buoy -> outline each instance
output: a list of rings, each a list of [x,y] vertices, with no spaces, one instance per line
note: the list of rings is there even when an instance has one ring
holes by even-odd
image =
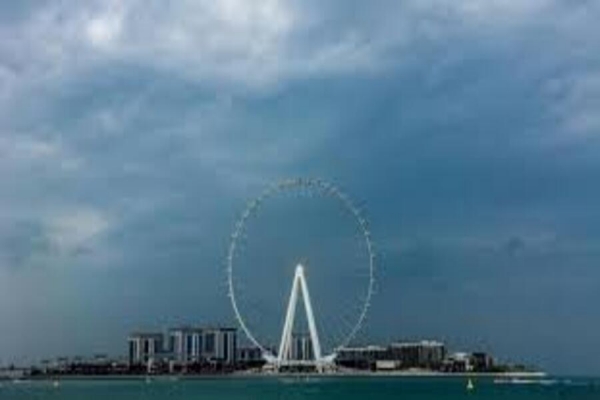
[[[53,386],[54,388],[58,388],[60,385],[59,381],[58,380],[54,380],[53,382]]]
[[[467,385],[466,387],[467,391],[471,391],[474,390],[474,385],[471,379],[468,379]]]

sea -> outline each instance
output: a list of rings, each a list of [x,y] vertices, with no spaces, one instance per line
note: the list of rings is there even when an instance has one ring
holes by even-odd
[[[555,399],[600,400],[600,379],[584,378],[550,378],[533,381],[495,381],[489,378],[472,379],[472,388],[468,388],[468,379],[448,377],[441,378],[373,377],[329,377],[299,376],[294,377],[212,378],[190,379],[141,379],[137,380],[111,379],[44,381],[0,381],[0,400],[50,399],[61,400],[155,400],[163,399],[193,400],[280,400],[284,399],[370,400],[400,399],[405,400],[431,400],[438,399],[451,400],[470,399],[551,400]]]

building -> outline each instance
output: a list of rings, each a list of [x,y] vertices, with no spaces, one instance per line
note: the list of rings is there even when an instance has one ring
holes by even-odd
[[[242,363],[262,362],[263,358],[261,349],[257,347],[238,347],[236,358],[237,362]]]
[[[418,342],[402,342],[392,343],[389,347],[389,351],[391,359],[399,361],[403,369],[405,368],[440,369],[446,356],[445,344],[435,341],[420,341]]]
[[[256,347],[238,347],[236,357],[236,368],[243,369],[247,369],[258,368],[262,367],[265,363],[261,349]]]
[[[352,348],[348,347],[340,349],[337,354],[336,363],[341,366],[348,368],[361,369],[376,369],[377,361],[390,360],[390,354],[388,349],[384,347],[370,345],[363,347],[354,347]]]
[[[290,348],[290,352],[289,359],[296,360],[305,361],[314,359],[314,352],[313,348],[312,341],[309,334],[292,334],[292,345]]]
[[[28,374],[29,370],[24,368],[18,368],[14,366],[7,367],[0,367],[0,389],[1,387],[2,380],[16,380],[24,378]]]
[[[169,330],[168,350],[171,354],[173,361],[180,364],[189,364],[205,362],[220,362],[226,364],[234,364],[236,360],[237,342],[237,330],[234,328],[203,328],[181,327]]]
[[[137,332],[131,334],[128,338],[128,346],[129,364],[134,365],[145,364],[153,360],[158,356],[163,353],[163,337],[162,333]]]
[[[378,360],[376,361],[375,362],[375,370],[380,371],[391,371],[400,369],[401,365],[400,361],[394,360]]]
[[[489,354],[482,352],[475,352],[471,354],[470,361],[473,371],[480,372],[487,372],[491,370],[494,366],[493,359]]]
[[[184,327],[174,328],[169,330],[168,335],[168,347],[167,349],[173,361],[180,364],[188,364],[202,361],[204,359],[203,354],[204,339],[203,334],[203,330],[198,328]]]
[[[234,364],[236,360],[237,344],[237,332],[236,328],[208,328],[203,330],[204,345],[203,350],[203,356],[208,360],[221,362],[225,364]]]
[[[447,372],[469,372],[473,371],[473,367],[471,363],[471,354],[463,352],[457,352],[448,356],[444,363],[443,370]]]

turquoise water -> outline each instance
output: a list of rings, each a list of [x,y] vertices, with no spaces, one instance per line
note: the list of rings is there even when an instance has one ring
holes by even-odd
[[[147,383],[142,380],[116,381],[61,381],[60,387],[53,387],[51,382],[2,383],[0,387],[0,400],[48,399],[65,400],[76,400],[195,399],[223,400],[252,399],[260,400],[279,399],[365,399],[369,400],[386,399],[443,399],[447,400],[462,399],[473,400],[477,399],[546,400],[559,399],[600,400],[600,380],[580,379],[561,379],[543,384],[494,384],[493,380],[485,379],[475,380],[475,390],[467,392],[465,378],[259,378],[255,379],[206,379],[178,381],[154,381]]]

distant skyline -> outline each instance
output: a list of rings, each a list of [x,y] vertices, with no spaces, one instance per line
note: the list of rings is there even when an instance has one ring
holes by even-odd
[[[451,349],[480,348],[515,361],[531,362],[553,372],[599,374],[600,300],[600,54],[599,1],[505,0],[316,1],[243,0],[163,2],[153,0],[60,2],[27,0],[0,4],[0,363],[63,355],[125,352],[125,335],[137,328],[161,329],[174,324],[235,324],[224,282],[224,264],[229,236],[244,205],[267,185],[285,177],[322,177],[339,185],[365,208],[379,255],[377,289],[361,341],[384,341],[401,338],[431,338],[445,341]],[[277,230],[260,232],[254,240],[277,238]],[[327,249],[316,241],[303,243],[304,248]]]

